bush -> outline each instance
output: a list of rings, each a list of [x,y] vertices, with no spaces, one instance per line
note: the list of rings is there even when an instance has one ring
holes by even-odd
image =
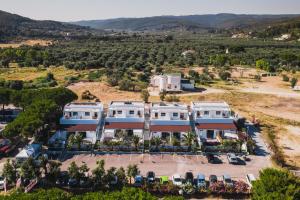
[[[221,80],[225,80],[223,81],[229,80],[227,79],[231,77],[231,73],[227,71],[220,71],[219,74],[219,78],[220,76]]]
[[[169,95],[166,97],[166,101],[169,102],[179,102],[180,100],[180,98],[178,96],[174,95]]]
[[[284,74],[282,77],[282,80],[285,82],[289,82],[289,77],[288,76]]]

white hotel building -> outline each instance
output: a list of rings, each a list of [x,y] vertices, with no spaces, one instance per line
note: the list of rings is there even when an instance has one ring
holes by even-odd
[[[101,141],[109,140],[114,139],[124,139],[119,137],[121,132],[123,137],[130,137],[134,135],[139,136],[142,140],[144,131],[145,117],[145,107],[144,102],[136,101],[112,101],[109,105],[107,112],[107,117],[106,115],[104,129],[102,134]]]
[[[150,138],[157,137],[167,140],[171,143],[173,137],[181,141],[183,137],[183,135],[192,130],[191,129],[188,109],[187,105],[179,103],[167,103],[163,102],[159,103],[152,103],[150,110]]]
[[[192,114],[195,124],[195,130],[200,142],[219,142],[217,137],[226,138],[231,138],[236,139],[238,138],[237,133],[237,128],[234,122],[234,118],[231,113],[231,110],[229,106],[226,102],[192,102],[191,105]]]

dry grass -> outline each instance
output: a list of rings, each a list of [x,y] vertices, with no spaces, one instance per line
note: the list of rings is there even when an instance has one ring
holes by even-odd
[[[17,48],[23,45],[27,45],[32,46],[36,45],[45,46],[51,45],[53,42],[50,40],[44,40],[39,39],[35,40],[28,40],[17,43],[0,44],[0,48],[9,48],[9,47],[13,48]]]
[[[70,76],[75,76],[87,74],[88,71],[80,71],[80,72],[62,67],[58,67],[40,68],[30,67],[22,68],[16,67],[12,67],[8,69],[0,69],[0,78],[2,78],[6,80],[19,80],[28,81],[33,80],[40,77],[44,77],[49,72],[53,73],[55,78],[59,84],[63,85],[66,83],[65,78],[65,77]]]

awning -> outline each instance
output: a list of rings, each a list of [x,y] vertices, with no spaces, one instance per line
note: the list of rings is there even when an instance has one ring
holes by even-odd
[[[97,124],[78,124],[74,125],[63,125],[63,130],[67,131],[68,132],[79,132],[92,131],[96,131],[97,129]]]
[[[231,133],[225,132],[224,135],[225,139],[226,138],[238,139],[239,138],[237,134],[233,133]]]
[[[105,129],[144,129],[144,122],[105,122]]]
[[[199,129],[206,129],[223,130],[235,130],[237,129],[235,124],[233,123],[203,123],[199,124],[201,123],[196,123],[196,127]]]
[[[153,132],[187,132],[191,131],[191,127],[188,125],[151,125],[150,127],[150,131]]]

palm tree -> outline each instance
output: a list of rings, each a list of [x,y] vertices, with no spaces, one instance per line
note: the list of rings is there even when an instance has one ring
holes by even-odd
[[[189,133],[182,135],[184,136],[183,140],[184,142],[188,147],[188,151],[191,151],[191,147],[193,144],[196,138],[196,135],[192,132],[187,132]]]
[[[48,178],[53,181],[55,181],[58,177],[61,171],[60,166],[62,165],[61,162],[55,161],[48,161]]]
[[[153,137],[151,140],[151,143],[154,143],[155,147],[155,148],[157,151],[159,147],[162,143],[161,138],[157,137]]]
[[[130,183],[131,185],[131,181],[132,177],[134,177],[139,174],[140,171],[139,170],[137,165],[128,165],[127,170],[127,176],[129,177]]]
[[[47,166],[48,162],[48,158],[45,156],[41,156],[39,159],[40,163],[40,167],[43,169],[44,173],[44,174],[46,177],[48,173]]]
[[[93,168],[92,172],[93,178],[96,186],[103,185],[104,185],[104,184],[105,168],[104,170],[105,161],[103,160],[99,160],[96,162],[97,166],[94,170]]]
[[[136,152],[138,149],[139,144],[140,140],[140,137],[136,135],[135,134],[132,138],[133,143],[135,147]]]

